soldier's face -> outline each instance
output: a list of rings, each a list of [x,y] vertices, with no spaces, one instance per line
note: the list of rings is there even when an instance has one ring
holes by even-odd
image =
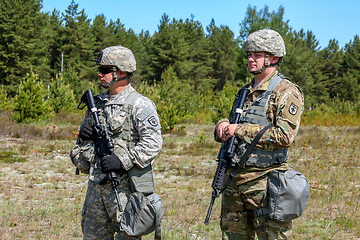
[[[104,68],[102,69],[101,70],[99,66],[99,71],[98,75],[100,79],[102,85],[106,85],[106,84],[110,83],[113,77],[113,73],[112,68],[111,66],[101,66]],[[106,68],[110,69],[107,72]]]
[[[248,55],[248,68],[249,72],[251,72],[259,70],[263,67],[265,60],[265,52],[249,52]]]

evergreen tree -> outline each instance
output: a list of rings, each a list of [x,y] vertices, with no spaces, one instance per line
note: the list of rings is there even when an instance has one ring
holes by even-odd
[[[41,0],[20,0],[16,1],[6,0],[2,0],[0,6],[0,28],[1,32],[0,37],[0,83],[6,87],[10,96],[14,96],[21,78],[32,69],[43,76],[41,77],[48,80],[50,77],[48,73],[49,65],[49,60],[46,43],[48,39],[46,32],[42,31],[47,21],[46,14],[40,13],[41,5]]]
[[[2,85],[0,88],[0,110],[9,110],[11,106],[11,103],[9,99],[6,91]]]
[[[227,83],[225,82],[234,80],[233,70],[235,69],[236,65],[236,52],[237,44],[234,39],[234,35],[232,31],[226,26],[220,26],[220,28],[215,25],[214,19],[213,18],[209,26],[207,26],[207,41],[209,41],[211,48],[211,58],[215,60],[212,69],[211,78],[219,81],[215,84],[217,89],[221,89]]]
[[[194,16],[191,16],[191,19],[186,19],[186,21],[180,26],[183,32],[185,41],[188,45],[188,56],[182,64],[181,73],[179,77],[183,79],[187,79],[192,86],[196,90],[200,89],[202,93],[203,92],[214,87],[214,82],[211,78],[213,64],[216,60],[211,57],[211,46],[209,41],[207,41],[203,28],[199,22],[194,20]]]
[[[78,9],[78,5],[72,0],[66,11],[62,14],[64,23],[64,28],[61,34],[62,51],[64,52],[64,71],[76,71],[77,79],[94,81],[97,77],[97,74],[95,65],[96,55],[94,45],[94,38],[90,29],[90,21],[85,14],[84,9],[80,11]],[[64,74],[64,78],[71,87],[77,87],[74,83],[75,79],[66,79]],[[83,91],[85,89],[74,89],[75,93]]]
[[[99,52],[105,48],[110,46],[115,43],[114,42],[114,38],[115,39],[111,28],[109,24],[107,23],[106,18],[104,14],[98,15],[97,15],[94,20],[92,25],[90,27],[92,34],[94,37],[94,49],[95,53]]]
[[[183,34],[179,30],[178,26],[178,22],[174,19],[170,22],[169,16],[165,14],[162,17],[158,30],[154,35],[154,43],[153,48],[151,51],[152,56],[151,57],[156,80],[161,80],[161,74],[169,67],[173,67],[176,73],[181,73],[182,62],[186,59],[188,51],[185,40]]]
[[[55,79],[51,84],[49,90],[49,96],[48,100],[53,109],[55,113],[64,112],[70,112],[76,109],[76,103],[75,96],[72,90],[68,84],[64,84],[62,78],[57,75]]]
[[[337,93],[341,100],[354,102],[359,104],[360,100],[360,93],[359,95],[360,89],[360,39],[358,35],[356,35],[353,41],[345,45],[344,54],[343,71],[342,69],[343,74],[341,79],[337,87]]]
[[[322,103],[329,103],[331,98],[334,98],[337,94],[335,90],[336,85],[340,82],[339,73],[341,69],[342,56],[343,52],[339,50],[338,42],[334,39],[329,41],[329,45],[325,49],[318,51],[310,69],[314,84],[312,88],[313,89],[311,93],[312,98],[308,104],[311,105]]]
[[[51,117],[52,109],[48,101],[43,100],[48,96],[48,92],[44,89],[42,81],[39,78],[32,70],[23,80],[18,87],[17,94],[14,99],[14,103],[11,109],[15,112],[12,116],[15,121],[20,122],[32,122],[41,119],[45,119]]]
[[[49,14],[49,25],[48,30],[52,39],[48,42],[49,46],[50,54],[50,68],[52,69],[51,74],[53,78],[56,77],[57,73],[61,72],[62,71],[63,53],[61,41],[61,36],[64,29],[62,25],[62,19],[59,12],[55,8],[51,14]]]
[[[155,75],[152,63],[151,61],[152,49],[154,49],[154,45],[153,38],[150,34],[149,31],[141,31],[139,35],[138,36],[139,42],[142,44],[144,52],[142,59],[141,66],[141,80],[142,82],[146,82],[151,84],[154,83]]]

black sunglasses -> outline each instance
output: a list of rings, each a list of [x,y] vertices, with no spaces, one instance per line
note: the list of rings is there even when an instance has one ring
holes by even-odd
[[[99,66],[98,68],[98,72],[102,73],[103,74],[107,74],[112,72],[113,71],[113,67]]]

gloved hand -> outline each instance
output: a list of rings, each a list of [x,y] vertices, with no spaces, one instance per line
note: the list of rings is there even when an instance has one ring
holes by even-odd
[[[102,168],[102,172],[104,173],[115,172],[120,172],[124,169],[120,160],[113,152],[112,154],[103,157],[100,162]]]
[[[93,137],[94,131],[93,129],[86,121],[81,127],[79,131],[79,134],[78,135],[83,141],[88,140],[93,140],[94,136]]]

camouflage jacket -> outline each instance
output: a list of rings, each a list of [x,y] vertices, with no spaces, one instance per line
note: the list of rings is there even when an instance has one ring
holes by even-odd
[[[95,97],[95,104],[98,109],[99,121],[106,129],[110,131],[114,146],[113,153],[115,153],[120,160],[125,170],[129,170],[135,165],[139,168],[144,168],[153,162],[156,156],[160,151],[162,147],[161,127],[155,104],[149,99],[141,94],[136,100],[131,109],[124,104],[126,99],[135,89],[129,84],[122,92],[114,96],[110,96],[108,92],[99,95]],[[79,137],[71,152],[70,156],[74,165],[83,173],[89,173],[89,179],[99,183],[105,176],[101,171],[100,160],[94,151],[94,144],[91,140],[83,142]],[[83,120],[91,125],[94,123],[91,114]],[[129,141],[128,136],[124,133],[129,127],[131,136]],[[130,120],[126,118],[126,111],[130,111]]]
[[[271,150],[283,148],[288,148],[292,144],[299,129],[301,115],[304,108],[304,98],[301,89],[296,85],[287,79],[283,79],[271,94],[266,110],[266,115],[269,122],[274,124],[274,127],[266,131],[257,144],[256,148],[267,150]],[[238,124],[235,130],[235,135],[240,139],[250,144],[256,136],[257,134],[264,126],[257,124]],[[277,69],[266,81],[253,88],[254,80],[246,86],[250,91],[246,98],[243,110],[246,112],[247,110],[259,95],[267,89],[271,80],[277,73]],[[239,172],[243,174],[240,181],[238,178],[239,182],[251,180],[255,178],[259,175],[262,175],[273,169],[273,167],[268,168],[246,167]],[[229,122],[229,119],[232,119],[236,102],[234,100],[233,108],[229,115],[228,119],[221,119],[216,126],[215,132],[216,133],[218,124],[225,121]],[[285,163],[282,165],[275,168],[283,167],[288,168],[287,164]],[[221,141],[217,136],[215,133],[215,140],[217,141]],[[247,171],[250,174],[244,175]]]

